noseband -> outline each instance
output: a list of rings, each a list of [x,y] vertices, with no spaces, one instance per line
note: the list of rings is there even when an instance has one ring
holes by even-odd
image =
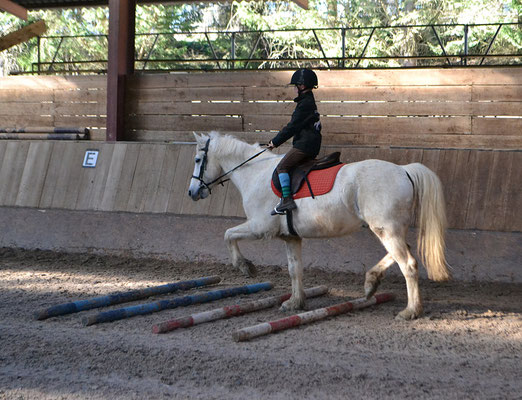
[[[223,185],[227,181],[231,179],[221,180],[226,176],[239,168],[245,164],[258,156],[268,149],[264,149],[227,172],[219,176],[215,179],[208,183],[203,180],[203,176],[207,166],[208,158],[208,152],[209,148],[210,138],[209,138],[206,143],[204,148],[202,149],[204,153],[199,172],[199,176],[192,175],[192,177],[200,182],[200,185],[205,187],[209,190],[209,194],[211,194],[211,190],[210,186],[216,183]]]

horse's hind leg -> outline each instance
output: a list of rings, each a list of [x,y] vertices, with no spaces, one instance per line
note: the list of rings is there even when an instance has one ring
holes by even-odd
[[[385,272],[389,267],[395,263],[395,261],[392,256],[388,253],[384,258],[379,261],[376,265],[366,272],[364,288],[366,297],[369,298],[374,295],[377,289],[380,284]]]
[[[303,309],[305,305],[305,297],[303,285],[302,246],[302,240],[295,238],[289,238],[285,240],[288,262],[288,268],[291,279],[292,287],[292,291],[290,299],[284,302],[281,307],[282,310],[294,310]]]
[[[403,319],[407,320],[416,318],[421,315],[423,310],[418,283],[418,273],[417,262],[410,252],[405,240],[405,229],[400,233],[395,229],[377,228],[371,227],[372,231],[377,235],[390,255],[398,264],[405,278],[407,287],[408,301],[407,307],[397,315],[397,319]]]
[[[248,221],[244,223],[229,229],[225,233],[225,241],[229,250],[233,266],[238,268],[246,275],[250,277],[256,276],[257,272],[256,268],[253,263],[244,257],[241,252],[238,245],[238,240],[249,239],[257,239],[259,236],[251,231]]]

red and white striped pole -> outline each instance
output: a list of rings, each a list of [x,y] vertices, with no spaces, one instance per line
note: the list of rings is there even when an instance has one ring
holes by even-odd
[[[165,333],[180,328],[184,328],[220,319],[236,316],[272,307],[282,303],[290,298],[291,294],[290,293],[283,295],[270,297],[246,303],[229,306],[186,316],[157,324],[152,327],[152,333]],[[320,286],[307,289],[305,289],[305,297],[310,298],[320,296],[326,294],[329,289],[325,286]]]
[[[324,319],[328,317],[347,313],[351,311],[368,307],[377,304],[394,300],[395,296],[390,293],[384,293],[373,296],[369,299],[361,298],[347,302],[337,304],[332,306],[298,314],[278,320],[259,324],[241,329],[232,334],[233,339],[237,342],[249,340],[256,337],[279,331],[320,320]]]

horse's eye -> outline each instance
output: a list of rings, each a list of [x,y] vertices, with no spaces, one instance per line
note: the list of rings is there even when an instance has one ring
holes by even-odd
[[[200,158],[196,158],[195,161],[196,164],[201,162],[201,159]]]

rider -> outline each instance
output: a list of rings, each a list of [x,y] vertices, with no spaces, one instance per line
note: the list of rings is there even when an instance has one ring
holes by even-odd
[[[290,85],[295,85],[298,95],[294,100],[297,104],[290,121],[268,144],[268,148],[271,149],[278,147],[293,136],[293,146],[278,164],[276,168],[281,186],[282,194],[281,200],[271,213],[271,215],[283,214],[287,211],[297,208],[292,196],[290,177],[289,172],[297,166],[316,157],[319,152],[321,144],[321,126],[319,120],[319,115],[312,90],[317,87],[318,83],[317,75],[310,69],[298,69],[292,76]]]

